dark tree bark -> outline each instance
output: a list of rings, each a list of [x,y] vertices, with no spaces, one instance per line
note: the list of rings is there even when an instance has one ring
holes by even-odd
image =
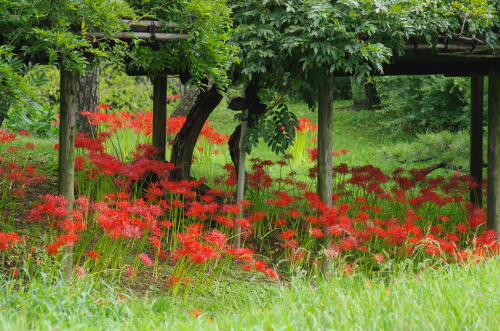
[[[190,110],[187,116],[186,122],[175,138],[172,148],[171,157],[171,162],[180,168],[171,173],[171,178],[175,180],[187,179],[191,178],[190,173],[194,149],[202,128],[212,111],[219,105],[223,97],[213,82],[205,82],[209,86],[199,93],[193,106]]]
[[[171,115],[171,117],[186,116],[193,107],[197,99],[198,94],[200,93],[198,88],[190,85],[182,85],[180,102],[179,104]]]
[[[250,128],[266,113],[267,106],[261,102],[258,95],[261,87],[259,85],[257,78],[249,82],[245,89],[245,94],[244,98],[235,98],[230,103],[229,108],[236,111],[241,110],[248,109],[248,128]],[[240,148],[239,144],[241,135],[241,127],[239,124],[229,138],[228,145],[231,158],[237,172],[238,166],[238,161]]]
[[[351,107],[352,110],[369,109],[373,109],[377,108],[380,104],[380,98],[374,82],[370,81],[366,78],[361,79],[358,77],[351,77],[351,88],[352,92],[353,104]]]
[[[80,75],[77,86],[76,103],[77,111],[76,124],[77,132],[87,133],[89,136],[93,134],[91,125],[87,117],[81,115],[81,111],[97,112],[98,108],[96,107],[100,104],[99,97],[99,89],[100,69],[98,65],[95,65],[88,71]]]
[[[328,68],[325,69],[323,82],[319,88],[318,105],[318,153],[317,164],[318,168],[317,187],[317,192],[321,200],[328,207],[332,206],[333,179],[332,162],[332,148],[333,144],[332,140],[333,126],[333,85],[334,79]],[[322,273],[329,277],[330,269],[330,260],[325,258],[321,267]],[[327,236],[326,246],[330,244],[331,237]]]

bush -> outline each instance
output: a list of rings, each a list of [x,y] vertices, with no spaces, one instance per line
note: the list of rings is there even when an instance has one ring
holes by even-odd
[[[444,164],[444,167],[451,170],[458,170],[465,171],[469,167],[468,163],[469,149],[469,134],[465,131],[461,131],[455,132],[443,131],[438,133],[418,134],[415,142],[409,143],[400,143],[385,149],[384,154],[402,164],[406,165],[410,164],[410,167],[419,167],[427,165]]]
[[[413,77],[407,76],[377,78],[377,85],[386,114],[392,118],[385,124],[394,130],[403,130],[407,132],[437,131],[442,130],[456,131],[468,127],[468,120],[470,93],[470,81],[466,78],[453,78],[435,75],[437,76],[425,76]]]
[[[25,93],[19,94],[10,107],[5,123],[5,127],[13,130],[27,130],[33,134],[40,137],[48,137],[56,135],[58,131],[58,127],[53,125],[57,118],[59,102],[59,74],[57,68],[46,66],[34,66],[22,79],[22,83],[25,87]]]

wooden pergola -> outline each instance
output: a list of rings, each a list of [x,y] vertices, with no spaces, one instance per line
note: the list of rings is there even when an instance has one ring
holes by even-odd
[[[490,49],[474,39],[458,38],[453,42],[443,42],[434,47],[413,42],[409,42],[404,56],[396,56],[384,68],[383,75],[417,75],[440,74],[455,76],[471,77],[472,83],[471,119],[470,142],[471,146],[470,161],[470,175],[474,177],[479,185],[471,194],[471,201],[482,206],[483,152],[484,77],[489,76],[488,103],[489,124],[488,129],[488,197],[487,201],[488,227],[497,231],[497,239],[500,239],[500,48]],[[59,193],[65,196],[68,201],[74,201],[74,162],[73,158],[75,129],[77,76],[74,71],[68,71],[61,67],[61,83],[59,170]],[[332,148],[333,76],[348,76],[348,73],[338,72],[332,73],[325,69],[325,80],[319,91],[318,124],[318,194],[327,205],[332,205]],[[167,75],[172,73],[157,73],[153,80],[153,145],[161,150],[160,159],[165,160],[167,107],[166,99]],[[157,27],[175,28],[176,23],[144,21],[126,21],[131,27],[132,32],[117,32],[114,37],[126,40],[135,38],[147,40],[180,40],[189,38],[187,34],[156,32]],[[240,155],[237,200],[243,199],[244,187],[244,152],[240,147]],[[102,32],[89,33],[89,37],[107,38]],[[144,75],[145,72],[129,72],[133,75]],[[246,122],[242,121],[242,132],[246,127]],[[235,245],[239,246],[238,234]]]
[[[483,206],[482,195],[483,169],[485,163],[483,157],[484,78],[488,76],[488,131],[487,176],[487,227],[496,231],[498,240],[500,240],[500,47],[494,48],[488,48],[476,39],[462,38],[456,38],[453,42],[439,43],[435,47],[414,43],[408,43],[404,56],[395,56],[389,64],[385,65],[383,75],[418,75],[441,74],[449,76],[466,77],[471,77],[471,110],[470,117],[471,121],[470,136],[470,174],[476,181],[479,186],[470,193],[470,200],[478,205]],[[320,90],[318,118],[318,165],[319,169],[318,178],[318,192],[327,205],[331,205],[332,187],[332,160],[331,156],[332,144],[332,114],[333,92],[333,77],[350,75],[342,72],[337,72],[332,74],[326,73],[325,83]]]

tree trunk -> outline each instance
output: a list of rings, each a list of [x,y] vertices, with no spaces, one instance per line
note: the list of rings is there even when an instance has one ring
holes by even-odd
[[[319,89],[318,108],[318,157],[317,162],[318,168],[317,187],[317,191],[320,198],[328,207],[332,206],[333,181],[332,162],[332,142],[333,126],[332,122],[333,118],[333,76],[326,67],[324,74],[324,79]],[[322,272],[328,276],[330,269],[330,261],[325,257],[322,266]],[[330,245],[331,236],[326,237],[326,245]]]
[[[170,117],[186,116],[193,107],[197,99],[197,97],[200,92],[198,88],[188,85],[182,85],[181,92],[181,98],[180,102]]]
[[[370,80],[365,84],[364,89],[365,87],[365,93],[367,101],[368,109],[375,109],[379,107],[381,102],[375,83]]]
[[[380,103],[380,99],[374,82],[369,80],[367,77],[362,78],[353,76],[351,79],[351,85],[353,104],[351,107],[352,110],[371,109],[377,108]]]
[[[67,202],[67,209],[72,211],[74,202],[74,150],[76,123],[77,101],[77,92],[79,76],[77,70],[69,70],[61,69],[60,88],[60,117],[59,140],[59,155],[58,182],[59,194],[63,196]],[[72,249],[70,245],[65,248],[65,260],[64,262],[66,275],[71,278],[72,272]]]
[[[77,83],[76,106],[77,111],[76,124],[77,132],[85,133],[92,137],[93,134],[92,127],[87,117],[80,114],[82,111],[95,112],[99,111],[97,107],[100,103],[99,98],[99,90],[100,68],[97,64],[88,71],[80,75]]]
[[[241,129],[241,125],[238,125],[233,132],[230,137],[228,143],[228,147],[231,159],[237,173],[239,166],[239,155],[240,145]]]
[[[328,206],[332,205],[332,150],[332,115],[333,111],[332,107],[333,103],[333,77],[329,72],[325,72],[325,78],[319,91],[318,118],[318,175],[317,184],[318,194],[323,202]]]
[[[159,150],[159,153],[157,155],[157,159],[165,161],[166,159],[165,153],[166,145],[166,136],[167,114],[167,103],[166,99],[167,95],[167,76],[155,76],[153,79],[153,134],[152,141],[155,148]]]
[[[261,102],[259,96],[260,87],[258,82],[258,78],[255,78],[245,87],[245,97],[233,99],[230,104],[229,108],[233,110],[241,110],[248,109],[248,128],[251,128],[265,113],[267,109],[267,106]],[[232,133],[228,142],[230,156],[237,173],[238,171],[238,161],[240,150],[241,125],[238,125]]]
[[[180,168],[171,173],[171,178],[175,180],[189,179],[194,149],[200,133],[204,124],[214,109],[218,106],[221,101],[223,96],[219,92],[214,84],[210,82],[209,86],[199,93],[193,106],[188,113],[185,124],[175,138],[172,148],[171,157],[171,162]]]

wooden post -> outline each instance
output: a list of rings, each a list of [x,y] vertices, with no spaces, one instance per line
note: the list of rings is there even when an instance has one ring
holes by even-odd
[[[479,186],[471,191],[470,196],[471,202],[479,206],[482,206],[482,190],[483,168],[484,161],[483,158],[483,120],[484,86],[484,77],[480,76],[471,76],[471,116],[470,139],[470,174],[476,181]]]
[[[328,69],[325,69],[323,81],[319,89],[318,110],[318,156],[317,160],[318,168],[317,189],[321,200],[329,207],[332,206],[333,177],[332,166],[332,147],[333,93],[333,76]],[[321,267],[323,275],[329,276],[330,270],[330,261],[325,257]],[[326,246],[330,245],[331,236],[326,237]]]
[[[76,124],[77,100],[77,88],[79,73],[75,70],[67,70],[61,67],[60,84],[60,117],[59,140],[59,155],[58,182],[59,194],[65,197],[67,201],[67,206],[68,210],[72,210],[74,202],[74,151]],[[72,276],[72,247],[68,245],[65,249],[65,271],[68,278]]]
[[[328,206],[332,205],[332,128],[333,98],[333,77],[331,73],[325,69],[324,81],[320,87],[318,105],[318,159],[317,157],[318,170],[317,187],[318,193],[321,199]]]
[[[496,230],[497,240],[500,240],[500,68],[490,69],[489,76],[489,86],[488,109],[489,114],[488,133],[488,207],[488,220],[487,224],[489,229]]]
[[[242,110],[242,116],[239,147],[239,154],[237,178],[237,203],[240,208],[240,218],[244,217],[244,212],[243,207],[241,203],[244,198],[245,187],[245,183],[246,167],[245,168],[246,151],[244,147],[244,140],[246,135],[248,122],[248,109]],[[236,224],[235,248],[241,248],[241,226]]]
[[[153,78],[153,146],[160,151],[156,158],[165,161],[166,159],[165,151],[166,147],[166,143],[167,107],[167,103],[166,99],[167,95],[167,75],[158,75]]]

